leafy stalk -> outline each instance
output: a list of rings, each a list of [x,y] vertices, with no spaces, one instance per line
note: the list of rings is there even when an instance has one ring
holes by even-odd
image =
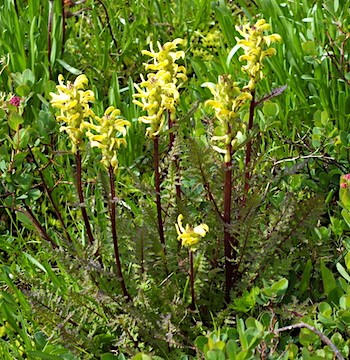
[[[122,270],[119,252],[118,239],[116,229],[116,215],[115,196],[116,198],[115,189],[115,180],[113,167],[109,166],[108,170],[109,174],[110,188],[110,197],[109,206],[110,218],[112,230],[112,235],[114,250],[118,279],[120,283],[122,289],[123,295],[128,301],[132,300],[128,291],[126,287],[123,275]]]

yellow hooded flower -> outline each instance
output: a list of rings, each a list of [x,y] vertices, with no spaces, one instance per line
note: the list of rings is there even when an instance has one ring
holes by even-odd
[[[205,224],[202,224],[192,228],[188,223],[185,228],[184,228],[182,224],[183,216],[184,215],[180,214],[177,220],[177,224],[175,224],[176,230],[178,234],[178,240],[182,242],[182,246],[188,247],[191,251],[195,251],[196,250],[196,246],[198,243],[201,237],[205,237],[207,232],[209,231],[209,227]]]
[[[92,147],[96,147],[102,150],[102,162],[104,166],[108,168],[111,164],[115,172],[118,167],[117,153],[121,145],[126,146],[126,141],[124,137],[126,136],[126,127],[130,126],[130,122],[121,118],[120,117],[120,110],[110,106],[106,110],[102,118],[95,116],[94,119],[98,122],[98,126],[92,123],[85,123],[85,127],[89,129],[86,134],[90,141]],[[94,130],[96,134],[90,131],[90,130]]]
[[[249,83],[246,88],[250,90],[254,90],[257,82],[264,77],[262,72],[263,66],[263,61],[265,57],[275,56],[276,50],[272,48],[269,48],[270,44],[276,42],[281,41],[281,36],[277,34],[268,35],[264,35],[264,31],[270,30],[270,25],[264,19],[260,19],[255,25],[251,26],[248,24],[241,26],[236,26],[236,29],[243,38],[243,39],[236,38],[237,42],[245,51],[244,55],[239,57],[239,61],[247,61],[246,65],[242,66],[242,71],[248,74],[250,79]]]
[[[229,161],[229,155],[227,152],[227,145],[233,142],[236,136],[237,132],[241,130],[242,125],[239,119],[239,112],[244,105],[248,104],[252,97],[251,93],[247,91],[242,91],[239,87],[237,83],[233,81],[230,75],[223,75],[219,77],[217,84],[211,83],[204,83],[202,86],[209,88],[213,96],[213,99],[207,100],[206,104],[214,109],[216,117],[219,121],[215,132],[220,135],[211,137],[211,142],[219,142],[219,146],[214,145],[213,149],[225,155],[225,161]]]
[[[151,45],[151,51],[143,50],[142,53],[150,56],[155,60],[150,64],[144,64],[146,70],[156,71],[147,75],[147,80],[141,75],[142,82],[138,85],[134,84],[137,91],[132,102],[141,107],[147,114],[139,118],[139,121],[150,125],[146,131],[146,135],[153,138],[159,135],[163,128],[166,121],[166,115],[169,114],[172,119],[175,118],[176,106],[179,99],[179,88],[187,79],[185,67],[179,65],[175,62],[185,56],[184,51],[173,51],[179,44],[183,44],[184,40],[180,39],[176,39],[172,42],[168,42],[162,46],[158,43],[159,52],[155,52]],[[178,80],[182,81],[178,84]]]
[[[78,76],[72,84],[69,80],[65,86],[63,77],[60,73],[58,77],[59,85],[56,86],[58,93],[50,93],[52,106],[60,110],[60,115],[56,117],[57,122],[66,123],[60,127],[60,131],[66,131],[68,134],[72,142],[72,152],[75,153],[79,147],[81,145],[84,133],[84,119],[95,116],[88,103],[95,100],[94,93],[90,90],[83,90],[88,83],[87,77],[83,74]]]

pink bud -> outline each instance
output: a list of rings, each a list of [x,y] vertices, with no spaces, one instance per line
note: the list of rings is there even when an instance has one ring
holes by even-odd
[[[21,98],[18,96],[14,96],[10,99],[9,103],[14,106],[19,107],[20,105]]]
[[[347,189],[347,184],[346,183],[342,183],[341,182],[340,187],[345,189],[346,187]]]

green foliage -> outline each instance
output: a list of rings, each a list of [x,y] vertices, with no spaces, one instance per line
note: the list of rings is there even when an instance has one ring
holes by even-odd
[[[349,172],[350,75],[349,62],[349,1],[298,1],[280,2],[276,0],[226,1],[87,0],[73,7],[62,8],[61,1],[5,0],[0,5],[0,262],[0,359],[183,359],[334,359],[334,351],[311,329],[303,327],[277,332],[283,327],[306,323],[328,337],[345,358],[349,358],[350,298],[350,206],[348,189],[338,185],[341,175]],[[242,109],[240,142],[233,155],[232,222],[223,228],[223,157],[210,147],[210,139],[215,133],[215,122],[211,110],[203,105],[211,93],[200,85],[206,82],[215,82],[220,74],[229,74],[241,85],[247,82],[238,59],[243,50],[236,47],[236,25],[265,18],[284,41],[276,46],[277,56],[267,59],[263,70],[265,77],[256,88],[255,116],[252,128],[247,130],[250,109]],[[101,153],[87,145],[82,154],[82,187],[84,203],[79,200],[76,188],[76,161],[70,153],[67,136],[61,133],[49,101],[60,72],[70,81],[79,73],[86,74],[97,99],[91,106],[100,117],[108,106],[116,106],[131,124],[126,138],[127,146],[118,152],[119,169],[115,181],[116,228],[122,269],[132,302],[123,297],[116,269],[110,214],[111,202],[108,174],[100,163]],[[136,120],[144,113],[132,103],[135,82],[139,83],[147,57],[140,52],[158,41],[162,44],[179,37],[187,40],[185,63],[189,80],[180,95],[175,126],[160,136],[160,174],[166,257],[159,241],[155,201],[152,146],[145,138],[145,126]],[[194,254],[194,279],[190,280],[190,261],[186,249],[180,248],[174,224],[180,212],[192,224],[207,223],[209,231]],[[229,301],[225,304],[223,235],[224,229],[236,240],[234,265],[237,276]],[[249,189],[245,204],[245,151],[248,141],[252,142]],[[95,241],[89,244],[80,211],[85,205]],[[195,309],[191,308],[191,285],[195,292]],[[174,146],[169,147],[169,134],[175,134]],[[19,107],[11,100],[16,94],[20,99]],[[181,190],[181,197],[176,194],[177,184]]]

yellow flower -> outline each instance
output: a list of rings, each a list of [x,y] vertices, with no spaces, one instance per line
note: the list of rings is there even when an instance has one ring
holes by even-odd
[[[242,71],[248,74],[250,79],[246,88],[251,91],[255,89],[256,83],[263,78],[263,61],[265,57],[275,56],[276,50],[272,48],[269,48],[270,44],[276,42],[281,41],[281,36],[277,34],[268,35],[264,35],[264,31],[270,30],[270,25],[264,19],[260,19],[255,25],[251,26],[248,24],[241,26],[236,26],[236,29],[243,38],[243,39],[236,38],[237,40],[237,44],[244,49],[245,53],[239,57],[239,61],[247,61],[246,65],[242,66]]]
[[[211,139],[212,142],[219,142],[219,146],[214,145],[213,149],[225,155],[225,161],[229,161],[229,155],[227,152],[227,145],[233,142],[236,136],[237,132],[241,130],[242,124],[239,118],[239,111],[253,98],[250,92],[241,90],[236,82],[233,81],[230,75],[223,75],[219,77],[217,84],[211,83],[204,83],[202,86],[209,88],[214,98],[206,101],[206,104],[214,109],[216,117],[219,121],[219,123],[215,131],[221,135],[217,136],[213,136]]]
[[[180,214],[177,220],[177,224],[175,224],[176,230],[178,234],[178,240],[182,242],[182,246],[188,247],[191,251],[195,251],[196,250],[196,246],[198,243],[201,237],[205,237],[207,232],[209,231],[209,227],[205,224],[202,224],[197,226],[193,228],[188,224],[184,228],[182,224],[183,216],[184,215]]]
[[[58,93],[50,93],[52,106],[60,110],[60,115],[56,117],[57,122],[66,123],[60,127],[60,131],[66,131],[71,139],[72,145],[72,151],[74,154],[81,145],[84,133],[84,119],[95,116],[88,103],[95,100],[94,93],[90,90],[83,90],[88,83],[87,77],[83,74],[78,76],[72,84],[69,80],[65,86],[63,77],[60,73],[58,77],[59,85],[56,86]]]
[[[159,135],[165,125],[167,112],[172,119],[175,118],[176,106],[180,96],[178,90],[187,79],[185,66],[176,65],[177,60],[183,58],[185,54],[183,51],[173,51],[179,44],[183,44],[184,40],[180,39],[176,39],[172,42],[168,42],[162,46],[158,43],[159,52],[155,52],[151,45],[151,51],[143,50],[142,53],[150,56],[155,60],[150,64],[144,64],[146,70],[156,71],[156,73],[149,73],[146,81],[141,74],[142,81],[139,85],[135,84],[137,92],[134,96],[133,103],[141,107],[147,114],[139,118],[139,121],[150,125],[146,131],[146,135],[153,138]],[[182,81],[178,84],[178,80]]]
[[[130,122],[121,118],[120,117],[120,110],[110,106],[106,110],[102,118],[95,116],[94,119],[98,122],[98,126],[93,123],[85,123],[85,128],[93,130],[97,133],[95,134],[89,130],[86,134],[90,141],[92,147],[96,147],[102,150],[102,162],[104,166],[108,168],[111,164],[115,172],[118,167],[117,153],[121,145],[126,146],[126,141],[124,137],[126,136],[126,127],[130,126]]]

